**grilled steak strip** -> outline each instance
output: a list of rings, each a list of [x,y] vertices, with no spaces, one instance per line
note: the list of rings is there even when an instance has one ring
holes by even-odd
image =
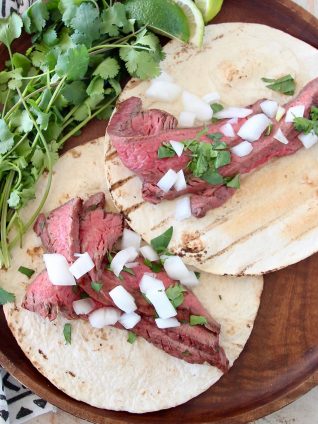
[[[193,215],[198,217],[203,216],[208,210],[219,206],[234,194],[234,190],[216,186],[212,186],[197,178],[187,175],[187,182],[188,186],[186,190],[180,191],[172,190],[165,194],[155,185],[168,169],[183,170],[187,174],[186,167],[191,159],[187,150],[180,156],[162,159],[158,159],[158,149],[162,144],[171,140],[182,141],[194,138],[204,127],[199,127],[187,129],[176,129],[176,120],[170,115],[165,112],[161,112],[161,118],[158,110],[150,110],[146,112],[141,112],[141,100],[133,97],[118,105],[119,107],[108,128],[108,134],[124,165],[137,174],[143,179],[142,195],[145,200],[155,204],[165,199],[170,200],[188,193],[192,194],[191,205]],[[232,154],[231,163],[219,169],[220,175],[229,176],[248,173],[264,165],[272,159],[293,154],[303,146],[298,137],[298,133],[294,128],[293,123],[287,123],[283,120],[275,123],[270,136],[263,136],[257,141],[253,142],[253,151],[248,155],[241,158]],[[318,77],[306,85],[296,98],[284,105],[286,109],[298,105],[305,105],[305,116],[308,116],[311,105],[318,104]],[[286,146],[273,138],[279,128],[290,141]],[[223,136],[222,140],[231,147],[242,141],[237,137],[231,138]],[[208,126],[208,133],[219,132],[224,120]],[[152,125],[145,131],[140,126],[147,125],[146,119],[153,121],[152,114],[156,117],[156,125]],[[237,124],[233,125],[236,132],[246,119],[240,119]],[[259,113],[259,100],[252,108],[254,113]],[[205,135],[200,138],[201,142],[212,142]],[[166,121],[170,123],[168,130]],[[128,115],[132,109],[133,113]]]

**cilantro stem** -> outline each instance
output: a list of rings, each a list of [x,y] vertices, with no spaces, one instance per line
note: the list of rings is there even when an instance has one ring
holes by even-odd
[[[53,104],[57,97],[59,95],[63,85],[66,80],[67,76],[64,76],[60,81],[56,88],[48,105],[45,112],[48,113]]]
[[[8,88],[8,89],[5,101],[3,106],[2,113],[2,118],[4,117],[6,109],[6,107],[9,97],[11,93],[11,89]]]
[[[14,176],[14,171],[9,171],[9,175],[6,179],[6,181],[3,192],[1,198],[1,202],[2,206],[1,211],[1,229],[0,233],[1,235],[1,247],[3,259],[3,263],[6,269],[10,266],[9,248],[7,240],[7,223],[8,203],[7,203],[9,196]]]
[[[74,135],[77,132],[91,120],[105,109],[111,104],[115,101],[118,96],[115,96],[108,102],[95,111],[94,113],[81,122],[69,132],[59,141],[57,142],[59,149],[67,140],[67,139]]]
[[[92,55],[97,54],[110,50],[117,48],[129,48],[141,50],[151,51],[151,49],[144,46],[136,46],[129,44],[105,44],[103,45],[99,45],[91,48],[89,51]]]

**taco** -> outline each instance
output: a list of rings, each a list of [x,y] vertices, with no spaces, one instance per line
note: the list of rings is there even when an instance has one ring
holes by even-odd
[[[227,371],[242,351],[251,333],[259,305],[263,284],[262,277],[222,277],[201,273],[199,284],[195,288],[184,287],[175,297],[175,320],[179,322],[178,327],[162,328],[155,324],[155,310],[136,287],[144,273],[152,271],[140,256],[116,278],[109,268],[114,260],[109,258],[110,251],[121,249],[116,244],[124,231],[122,217],[115,211],[105,187],[103,167],[103,138],[69,150],[55,165],[52,188],[43,213],[38,217],[35,227],[27,233],[23,247],[14,248],[12,266],[8,271],[0,270],[1,287],[16,294],[16,303],[4,305],[5,315],[9,326],[19,345],[35,367],[57,387],[72,397],[97,407],[141,413],[173,407],[198,395],[212,385]],[[74,265],[75,252],[82,253],[89,253],[94,266],[77,280],[77,286],[52,285],[49,265],[45,271],[43,252],[48,256],[58,254]],[[124,326],[122,315],[108,289],[121,286],[132,294],[137,305],[134,314],[140,316],[136,326]],[[112,325],[104,326],[94,312],[106,311],[115,318]],[[162,269],[154,276],[166,286],[176,287]],[[22,211],[27,219],[37,207],[35,202]],[[21,272],[21,266],[34,272],[30,279]],[[45,176],[38,185],[38,197],[46,184]],[[189,325],[190,313],[200,322]],[[74,303],[79,301],[82,309],[75,311]]]
[[[207,27],[203,49],[199,51],[188,46],[184,47],[173,41],[165,46],[166,58],[162,64],[162,79],[184,91],[182,95],[160,101],[161,93],[153,95],[151,82],[129,81],[107,129],[105,161],[108,186],[117,209],[124,214],[130,226],[148,242],[173,224],[175,230],[171,245],[172,252],[183,257],[185,262],[207,272],[216,274],[251,275],[273,271],[301,260],[318,250],[317,150],[318,132],[318,53],[315,48],[278,30],[259,24],[227,23]],[[178,124],[177,116],[183,119],[185,103],[200,117],[201,125],[185,128]],[[200,103],[207,93],[219,94],[221,99],[214,103],[213,123],[211,107],[202,108]]]

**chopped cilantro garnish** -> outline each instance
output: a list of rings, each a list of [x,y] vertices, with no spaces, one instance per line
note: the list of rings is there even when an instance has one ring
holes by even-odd
[[[215,168],[217,169],[230,163],[231,161],[231,155],[229,151],[224,150],[219,152],[215,160]]]
[[[70,323],[66,323],[64,326],[63,333],[66,344],[71,344],[72,332],[72,328]]]
[[[183,303],[184,299],[184,295],[183,293],[187,291],[182,285],[177,283],[173,285],[172,285],[166,289],[166,292],[167,296],[172,304],[176,309],[178,307]]]
[[[162,263],[156,261],[152,262],[149,260],[145,258],[144,260],[144,264],[150,268],[153,272],[158,273],[162,271],[163,267]]]
[[[91,287],[94,291],[99,292],[100,292],[100,291],[103,286],[103,284],[96,281],[92,281],[91,283]]]
[[[191,356],[191,352],[190,354],[189,350],[186,350],[182,352],[182,355],[187,356]]]
[[[263,81],[268,84],[267,85],[267,89],[268,88],[274,91],[279,92],[286,95],[294,95],[295,91],[296,85],[294,78],[289,74],[287,75],[277,79],[262,78],[262,82]]]
[[[297,131],[302,132],[306,134],[310,133],[312,130],[317,136],[318,134],[318,108],[314,106],[311,109],[309,119],[301,117],[295,117],[293,123],[294,123],[294,127]]]
[[[197,278],[200,279],[201,274],[199,273],[201,272],[196,271],[194,272]]]
[[[210,184],[215,185],[223,184],[224,180],[222,176],[217,172],[216,171],[214,172],[208,171],[202,175],[201,178],[206,181]]]
[[[132,344],[136,341],[137,337],[137,336],[134,332],[130,331],[129,330],[128,335],[127,341],[131,344]]]
[[[173,228],[172,226],[162,234],[159,236],[151,240],[151,245],[154,250],[158,253],[161,254],[166,251],[167,248],[171,240],[173,233]]]
[[[190,315],[190,325],[192,326],[199,325],[203,325],[207,324],[207,319],[203,316],[194,315]]]
[[[89,298],[89,295],[85,292],[81,292],[80,294],[80,298],[83,299]]]
[[[214,103],[210,105],[211,109],[212,109],[213,113],[216,113],[224,109],[224,106],[222,104],[216,103]]]
[[[268,136],[271,134],[273,128],[273,124],[271,124],[273,123],[269,124],[265,132],[265,135]]]
[[[128,268],[125,266],[124,265],[123,272],[125,272],[131,275],[135,276],[135,272],[132,270],[134,269]]]
[[[240,188],[240,176],[239,174],[233,177],[229,177],[227,180],[226,185],[228,187],[237,189]]]
[[[29,278],[31,278],[35,271],[26,267],[22,266],[20,266],[18,270],[21,273],[25,275]]]
[[[8,303],[11,303],[15,301],[15,295],[11,293],[7,292],[7,291],[0,287],[0,305],[4,305]]]
[[[158,156],[160,159],[165,158],[172,157],[176,155],[176,153],[170,144],[166,143],[165,144],[159,147],[158,152]]]
[[[214,133],[206,134],[208,135],[206,136],[215,142],[221,142],[219,141],[223,138],[223,134],[219,132]],[[225,143],[224,144],[224,148],[226,148],[227,147]]]

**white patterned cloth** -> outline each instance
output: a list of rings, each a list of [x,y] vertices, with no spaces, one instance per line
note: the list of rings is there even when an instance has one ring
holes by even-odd
[[[30,419],[49,412],[55,411],[54,407],[46,401],[40,398],[16,380],[8,373],[4,369],[0,368],[0,424],[13,424],[24,423]]]
[[[15,0],[17,1],[9,0],[1,0],[1,17],[5,17],[10,15],[11,13],[16,12],[21,14],[24,10],[28,8],[35,0]]]

